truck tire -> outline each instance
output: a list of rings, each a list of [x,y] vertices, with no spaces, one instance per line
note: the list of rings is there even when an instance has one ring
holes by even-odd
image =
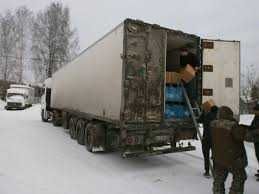
[[[66,112],[62,112],[62,127],[65,129],[69,129],[69,114]]]
[[[57,127],[58,126],[59,126],[58,118],[57,120],[54,116],[52,121],[53,125]]]
[[[75,117],[71,117],[69,120],[69,132],[70,136],[72,139],[76,139],[76,118]]]
[[[42,108],[41,113],[41,118],[43,122],[48,122],[48,118],[45,117],[44,110]]]
[[[92,131],[92,123],[90,123],[86,125],[84,134],[85,134],[84,138],[84,142],[86,149],[90,152],[92,152],[93,145],[92,141],[93,137],[91,136],[93,136]]]
[[[83,145],[84,145],[84,138],[85,134],[84,136],[85,126],[85,121],[81,119],[77,121],[76,128],[77,140],[78,144]]]
[[[54,126],[61,126],[62,124],[62,118],[60,117],[60,113],[58,111],[54,111],[53,114],[52,122]]]

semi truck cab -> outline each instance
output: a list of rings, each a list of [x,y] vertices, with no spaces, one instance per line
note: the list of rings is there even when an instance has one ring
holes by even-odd
[[[43,122],[45,122],[49,121],[52,117],[52,112],[50,106],[51,90],[51,78],[47,78],[49,79],[46,79],[43,85],[43,87],[44,91],[42,96],[41,97],[41,117]]]

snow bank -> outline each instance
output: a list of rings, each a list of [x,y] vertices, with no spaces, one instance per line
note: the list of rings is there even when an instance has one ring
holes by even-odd
[[[6,104],[6,102],[0,99],[0,110],[3,110]]]

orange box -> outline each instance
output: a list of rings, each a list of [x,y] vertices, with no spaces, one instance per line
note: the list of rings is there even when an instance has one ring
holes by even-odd
[[[203,103],[202,106],[202,107],[205,112],[209,112],[211,108],[211,107],[215,106],[215,102],[211,99],[209,99],[209,100]]]
[[[179,84],[181,79],[180,74],[176,72],[166,72],[166,83],[171,84]]]
[[[166,75],[166,83],[171,83],[171,78],[172,80],[171,73],[173,72],[168,72],[167,70]]]
[[[181,80],[180,74],[176,72],[172,72],[171,77],[171,83],[174,84],[179,84]]]
[[[180,71],[180,75],[181,79],[185,81],[187,83],[191,81],[195,76],[196,73],[194,69],[191,65],[186,65],[186,67]]]

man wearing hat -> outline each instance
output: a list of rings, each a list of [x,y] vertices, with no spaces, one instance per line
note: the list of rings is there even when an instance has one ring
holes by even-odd
[[[186,45],[186,46],[181,48],[180,53],[180,66],[181,68],[185,68],[188,65],[192,66],[196,73],[200,68],[200,63],[197,57],[197,55],[189,51],[193,46],[194,45]],[[189,83],[185,83],[185,87],[191,102],[192,102],[192,100],[197,98],[197,94],[192,89],[197,87],[197,84],[195,80],[191,80]]]
[[[190,52],[188,46],[187,48],[188,44],[187,46],[181,48],[180,57],[180,66],[183,68],[185,68],[188,64],[192,66],[195,70],[198,70],[199,68],[199,61],[197,57],[194,53]]]
[[[238,125],[233,116],[233,112],[230,108],[226,106],[221,106],[218,111],[217,120],[212,121],[211,125],[212,131],[212,151],[214,166],[214,171],[213,194],[225,194],[225,182],[229,173],[233,174],[233,179],[232,184],[230,188],[229,194],[244,194],[244,185],[247,178],[245,169],[248,163],[247,158],[246,151],[244,145],[244,141],[247,133],[247,129]]]
[[[200,118],[199,119],[199,123],[200,121],[203,125],[203,129],[202,146],[202,151],[204,159],[204,167],[205,171],[204,176],[206,177],[210,177],[210,171],[209,173],[210,167],[210,152],[212,148],[212,142],[211,131],[211,127],[210,125],[213,120],[216,120],[217,116],[218,108],[217,106],[212,106],[209,112],[206,112],[204,110]]]

